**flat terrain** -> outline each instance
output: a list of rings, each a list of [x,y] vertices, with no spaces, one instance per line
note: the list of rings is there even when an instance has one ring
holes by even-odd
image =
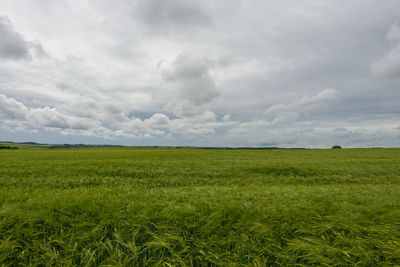
[[[247,265],[255,266],[276,265],[328,265],[388,266],[400,264],[400,149],[276,150],[228,150],[113,148],[67,149],[35,149],[0,150],[0,265],[79,265],[94,266],[101,265],[160,266]]]

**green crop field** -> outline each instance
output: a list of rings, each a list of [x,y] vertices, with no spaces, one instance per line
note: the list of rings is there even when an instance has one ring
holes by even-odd
[[[400,149],[272,150],[146,149],[142,148],[22,149],[0,150],[0,266],[71,265],[87,266],[110,265],[133,266],[244,266],[296,266],[322,265],[331,266],[391,266],[400,264]]]

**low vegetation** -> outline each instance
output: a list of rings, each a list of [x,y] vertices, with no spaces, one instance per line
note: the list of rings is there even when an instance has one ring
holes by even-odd
[[[110,265],[137,266],[196,266],[239,265],[264,266],[268,265],[385,266],[400,264],[400,149],[259,150],[144,149],[122,148],[71,148],[67,149],[24,149],[0,151],[0,265],[8,266],[23,265],[82,265],[87,266]]]

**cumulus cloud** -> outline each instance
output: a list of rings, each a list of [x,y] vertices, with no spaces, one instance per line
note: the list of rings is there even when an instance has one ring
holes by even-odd
[[[36,55],[40,56],[46,54],[41,44],[37,42],[26,41],[22,35],[16,31],[14,29],[10,21],[7,17],[0,16],[0,59],[27,59],[31,57],[31,55]]]
[[[278,104],[268,107],[264,112],[264,116],[260,119],[247,122],[243,122],[229,130],[227,134],[231,140],[243,140],[247,138],[245,145],[252,146],[274,146],[295,147],[301,144],[307,147],[317,147],[322,145],[327,139],[326,137],[332,132],[336,132],[329,123],[327,124],[321,122],[317,115],[326,112],[338,99],[337,90],[330,88],[322,91],[312,96],[306,95],[299,99],[285,104]]]
[[[123,112],[107,113],[106,109],[99,107],[91,107],[92,112],[88,113],[80,114],[63,109],[46,106],[42,107],[27,107],[25,104],[10,97],[0,94],[0,127],[28,131],[35,131],[38,129],[53,130],[57,130],[66,135],[70,134],[77,135],[94,136],[109,139],[113,139],[121,137],[133,138],[169,136],[171,134],[198,135],[207,135],[214,134],[214,129],[230,123],[225,117],[225,122],[217,123],[215,114],[211,112],[207,112],[200,117],[186,117],[174,119],[170,119],[167,115],[160,113],[156,113],[145,119],[129,116]],[[97,109],[97,113],[93,112]]]
[[[209,73],[210,63],[205,59],[189,53],[185,53],[178,56],[169,69],[163,74],[166,81],[173,83],[176,87],[176,92],[175,99],[167,105],[167,110],[171,112],[176,116],[181,117],[190,117],[206,115],[209,113],[209,106],[212,100],[219,96],[219,92],[216,87],[214,82]]]
[[[169,128],[171,121],[169,117],[164,114],[156,113],[149,118],[144,120],[144,124],[148,125],[148,127],[155,128]]]
[[[151,32],[158,33],[177,33],[190,31],[202,27],[206,27],[211,25],[211,20],[209,16],[198,1],[190,0],[172,0],[168,1],[158,0],[140,0],[137,5],[135,11],[135,15]]]
[[[172,84],[175,90],[172,98],[166,106],[166,110],[177,117],[170,124],[172,132],[177,133],[204,135],[211,135],[215,133],[215,128],[221,127],[230,124],[230,115],[225,115],[221,121],[217,122],[217,116],[210,108],[211,103],[221,94],[216,86],[214,81],[209,72],[214,63],[203,57],[197,56],[191,53],[182,53],[164,71],[164,78],[168,83]]]
[[[25,120],[27,116],[28,112],[28,110],[26,106],[12,98],[9,98],[4,95],[0,94],[0,118],[3,120]]]
[[[391,49],[387,55],[373,63],[372,66],[372,72],[375,76],[390,77],[400,77],[400,23],[397,23],[392,26],[387,35],[386,38],[391,44]]]
[[[38,128],[54,128],[63,130],[82,131],[95,130],[93,131],[103,130],[101,124],[97,121],[92,119],[75,117],[64,114],[58,111],[57,109],[46,106],[41,108],[31,108],[11,97],[0,94],[0,116],[2,123],[9,126],[16,125],[20,126],[24,125],[27,130]],[[92,133],[96,136],[96,131]]]
[[[24,128],[25,130],[30,131],[38,128],[53,129],[58,129],[64,131],[68,131],[76,133],[80,133],[86,135],[91,135],[95,136],[99,134],[99,132],[106,132],[99,121],[89,118],[83,118],[75,117],[70,115],[64,114],[56,109],[48,106],[37,108],[28,107],[23,103],[18,101],[11,97],[0,94],[0,112],[1,124],[13,128],[16,124],[20,128]],[[110,136],[101,136],[105,138]]]

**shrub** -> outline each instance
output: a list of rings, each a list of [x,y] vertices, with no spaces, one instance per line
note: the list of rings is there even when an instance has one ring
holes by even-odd
[[[331,148],[334,149],[340,149],[343,148],[339,145],[335,145]]]

